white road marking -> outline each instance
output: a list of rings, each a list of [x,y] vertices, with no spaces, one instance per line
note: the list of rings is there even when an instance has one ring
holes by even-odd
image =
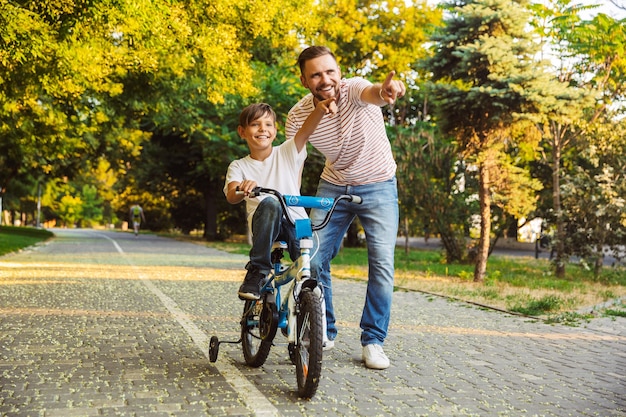
[[[268,417],[273,416],[280,416],[279,412],[259,390],[247,379],[242,374],[230,361],[214,362],[214,365],[243,400],[256,416]],[[190,336],[196,345],[208,359],[209,339],[191,320],[187,314],[181,310],[173,300],[157,288],[141,271],[139,267],[135,265],[127,258],[125,253],[116,241],[108,236],[102,234],[98,234],[111,242],[119,253],[124,257],[132,268],[137,271],[137,275],[145,286],[155,295],[160,299],[162,303],[183,328]]]

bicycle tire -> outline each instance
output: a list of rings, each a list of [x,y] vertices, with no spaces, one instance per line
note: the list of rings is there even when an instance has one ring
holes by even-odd
[[[323,329],[321,303],[319,296],[315,294],[310,289],[304,289],[300,295],[300,305],[299,312],[297,316],[297,337],[295,353],[296,367],[296,372],[299,396],[303,398],[311,398],[316,393],[320,380],[322,367],[323,345]]]
[[[272,323],[268,323],[267,316],[262,314],[264,308],[268,308],[263,298],[259,300],[247,300],[244,305],[244,311],[241,323],[241,332],[242,346],[244,357],[246,364],[252,367],[259,367],[264,364],[269,354],[272,345],[272,341],[275,334],[275,328],[273,332],[267,326],[272,326]]]

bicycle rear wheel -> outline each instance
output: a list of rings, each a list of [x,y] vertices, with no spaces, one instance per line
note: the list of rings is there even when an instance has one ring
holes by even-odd
[[[300,306],[299,313],[297,317],[297,337],[295,353],[297,384],[298,382],[298,396],[305,398],[311,398],[315,393],[318,387],[321,374],[323,349],[323,329],[321,303],[319,296],[310,290],[304,289],[300,295]]]
[[[244,311],[241,323],[241,334],[243,353],[246,364],[252,367],[258,367],[263,365],[269,354],[276,331],[276,322],[273,315],[277,315],[275,304],[265,302],[263,298],[259,300],[247,300],[244,305]]]

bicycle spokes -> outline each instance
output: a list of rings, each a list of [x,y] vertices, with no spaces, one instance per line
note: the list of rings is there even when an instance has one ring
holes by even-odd
[[[321,305],[320,297],[308,289],[301,292],[299,312],[297,316],[297,331],[296,352],[295,356],[296,360],[296,371],[298,383],[298,391],[300,396],[307,398],[312,397],[315,393],[318,386],[321,373],[323,336],[322,331],[323,329]]]

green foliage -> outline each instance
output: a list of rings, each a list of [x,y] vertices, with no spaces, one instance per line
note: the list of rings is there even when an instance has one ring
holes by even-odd
[[[409,129],[395,128],[395,136],[391,142],[398,167],[397,172],[401,217],[404,221],[405,227],[404,233],[412,236],[419,235],[426,229],[440,236],[446,253],[446,258],[449,263],[464,261],[466,257],[465,237],[472,211],[472,203],[468,204],[469,198],[467,191],[470,187],[460,187],[464,182],[463,163],[460,159],[456,143],[445,140],[432,126],[425,123],[416,123],[415,127]]]
[[[524,304],[519,303],[511,306],[508,310],[531,316],[539,316],[548,313],[552,311],[556,311],[560,308],[562,301],[560,297],[551,295],[536,299],[530,299]]]
[[[533,22],[542,41],[562,58],[556,72],[557,79],[570,83],[564,94],[556,94],[553,103],[543,107],[544,123],[540,127],[544,136],[545,162],[550,167],[552,182],[548,188],[553,192],[542,196],[543,215],[555,226],[556,274],[563,278],[565,261],[573,252],[583,257],[595,252],[594,258],[599,259],[598,253],[606,242],[604,230],[573,219],[582,218],[573,212],[585,211],[587,203],[576,197],[578,187],[585,187],[585,199],[594,201],[603,199],[601,187],[592,186],[583,177],[593,178],[593,173],[581,173],[586,170],[574,168],[580,163],[580,155],[593,148],[597,139],[606,140],[611,137],[609,132],[616,116],[623,111],[620,101],[624,91],[625,39],[625,27],[623,23],[601,13],[589,21],[580,19],[579,12],[594,7],[573,4],[568,0],[556,0],[534,5],[535,18]],[[604,166],[610,170],[618,169],[618,165]],[[595,269],[601,267],[601,263],[596,263]],[[599,219],[600,224],[607,219]]]
[[[626,238],[626,180],[623,174],[626,164],[626,141],[624,137],[626,126],[623,122],[613,124],[611,131],[598,131],[588,136],[587,145],[573,160],[573,164],[564,175],[561,191],[564,210],[563,217],[567,233],[565,243],[566,252],[582,258],[584,262],[589,262],[593,271],[598,275],[605,254],[613,254],[618,260],[622,257],[623,245]]]
[[[9,253],[14,252],[48,239],[54,235],[47,230],[24,227],[0,226],[0,256]]]
[[[71,181],[51,181],[44,184],[43,191],[41,198],[42,206],[46,208],[43,212],[42,223],[52,220],[59,220],[62,225],[69,227],[75,226],[82,227],[91,227],[115,222],[110,211],[110,201],[105,202],[104,197],[111,198],[110,189],[106,189],[110,184],[102,177],[103,182],[99,182],[95,172],[86,174],[79,180]]]
[[[96,187],[92,185],[84,185],[81,192],[82,198],[81,217],[83,222],[80,226],[89,227],[102,224],[103,218],[103,201],[98,195],[98,191]]]
[[[115,174],[123,175],[136,163],[142,148],[153,132],[199,142],[206,159],[188,174],[198,173],[193,182],[198,183],[209,176],[211,182],[204,186],[215,190],[225,170],[223,159],[233,155],[221,150],[228,147],[231,134],[224,135],[223,120],[236,112],[234,104],[260,92],[251,57],[265,58],[268,51],[291,51],[297,46],[297,34],[292,27],[307,26],[306,5],[300,2],[219,1],[207,6],[205,2],[123,1],[114,4],[83,1],[60,2],[49,0],[40,2],[17,3],[1,2],[2,18],[0,58],[0,155],[0,193],[12,186],[26,173],[41,177],[74,176],[80,171],[95,169],[91,162],[107,158]],[[206,214],[199,217],[210,223],[211,201],[220,197],[193,190],[205,204]],[[278,63],[277,55],[266,57]],[[221,163],[215,163],[213,156],[221,157]]]
[[[589,322],[589,319],[594,317],[589,314],[582,314],[574,312],[567,312],[559,314],[550,316],[544,321],[548,324],[561,324],[574,327],[579,326],[583,322]]]
[[[416,234],[427,227],[443,235],[449,259],[463,259],[469,218],[478,212],[478,201],[466,198],[478,191],[475,167],[491,155],[489,192],[493,235],[498,235],[519,216],[530,215],[540,186],[527,175],[528,167],[543,184],[538,214],[552,221],[562,212],[572,233],[565,248],[598,250],[600,242],[625,242],[621,226],[611,228],[612,235],[602,232],[601,223],[622,225],[619,199],[624,197],[621,176],[624,150],[612,126],[620,113],[624,86],[624,23],[601,14],[585,22],[578,13],[588,7],[557,0],[531,5],[540,40],[536,47],[547,45],[563,58],[556,73],[532,56],[522,1],[508,2],[461,1],[437,9],[422,1],[241,1],[122,0],[110,3],[84,0],[21,2],[0,1],[0,191],[4,208],[33,220],[38,184],[45,185],[43,219],[60,219],[81,224],[121,224],[132,201],[138,199],[146,210],[147,226],[156,230],[203,228],[206,238],[223,238],[242,229],[243,208],[226,205],[221,191],[228,162],[246,154],[246,148],[235,132],[239,110],[254,100],[272,103],[282,123],[290,107],[306,92],[299,81],[295,58],[304,44],[327,44],[336,52],[345,76],[361,75],[378,82],[393,69],[409,88],[406,97],[384,110],[397,157],[402,212],[409,230]],[[313,194],[325,159],[310,145],[301,192]],[[574,192],[583,186],[593,192],[593,203],[581,208],[583,194]],[[564,208],[551,199],[561,188],[555,177],[564,179]],[[442,10],[446,9],[446,26],[432,36],[442,25]],[[427,123],[438,122],[442,134]],[[439,85],[429,84],[431,73]]]
[[[345,75],[359,75],[366,76],[371,73],[377,81],[381,81],[392,70],[396,71],[401,77],[412,78],[411,73],[415,71],[418,60],[429,54],[424,46],[428,40],[429,35],[441,22],[441,11],[428,5],[426,1],[413,1],[395,0],[382,2],[374,0],[348,0],[343,2],[327,1],[318,2],[312,14],[316,20],[316,32],[305,39],[313,43],[326,45],[337,52],[337,57]]]
[[[603,313],[605,316],[616,317],[626,317],[626,310],[608,309],[607,309],[603,311]]]
[[[83,213],[82,209],[83,207],[83,202],[80,197],[76,196],[68,195],[63,195],[60,200],[58,206],[57,212],[61,221],[64,226],[68,227],[72,227],[77,224]]]
[[[446,9],[449,14],[441,31],[431,37],[434,42],[434,55],[426,61],[424,67],[432,70],[434,83],[431,90],[437,99],[438,122],[443,134],[454,136],[467,163],[477,167],[479,185],[477,189],[480,206],[480,242],[477,246],[475,280],[482,281],[485,273],[491,233],[491,194],[493,189],[502,190],[500,194],[508,199],[512,196],[523,196],[519,172],[512,164],[501,163],[505,144],[512,140],[512,127],[525,118],[532,118],[537,107],[535,102],[542,96],[543,80],[536,68],[541,66],[533,59],[537,49],[525,27],[528,16],[520,1],[467,1],[446,3]]]

